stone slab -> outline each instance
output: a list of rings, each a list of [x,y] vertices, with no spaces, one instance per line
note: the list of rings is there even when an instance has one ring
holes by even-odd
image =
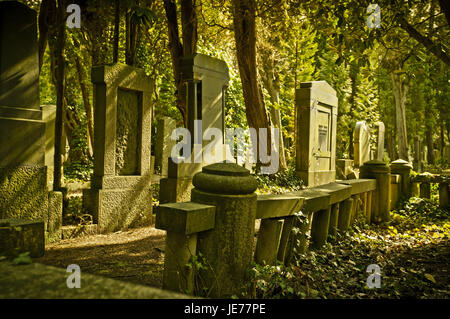
[[[13,298],[16,299],[172,299],[193,298],[193,297],[180,294],[151,287],[143,286],[85,273],[81,270],[81,286],[78,290],[77,288],[69,289],[66,283],[68,275],[66,269],[49,266],[37,263],[33,263],[28,265],[15,266],[8,262],[0,262],[0,298],[5,299]]]
[[[29,252],[31,257],[40,257],[44,255],[45,249],[44,221],[33,221],[21,219],[11,218],[9,219],[0,219],[0,255],[7,256],[16,256],[21,253]]]
[[[353,195],[375,190],[377,184],[375,179],[354,179],[352,180],[341,180],[335,181],[338,183],[352,186],[351,196],[352,195]]]
[[[155,227],[159,229],[163,229],[167,231],[181,233],[187,235],[213,229],[215,224],[215,213],[216,207],[211,205],[207,205],[191,202],[184,202],[182,203],[173,203],[163,204],[158,207],[156,215],[156,222]]]
[[[348,198],[352,195],[352,188],[351,186],[338,183],[330,183],[323,185],[314,187],[313,190],[316,190],[325,192],[329,194],[330,194],[330,198],[329,205],[340,202]]]
[[[300,211],[302,207],[304,202],[304,198],[299,196],[286,193],[288,194],[276,194],[258,195],[257,200],[257,206],[256,219],[262,219],[280,217],[290,216]]]
[[[313,189],[306,189],[301,191],[286,193],[305,198],[304,199],[304,204],[301,211],[312,212],[320,210],[325,209],[329,206],[330,196],[327,192],[317,191]]]

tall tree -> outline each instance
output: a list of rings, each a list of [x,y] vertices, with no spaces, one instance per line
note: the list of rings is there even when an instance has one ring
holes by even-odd
[[[181,58],[185,55],[196,53],[197,45],[197,17],[195,0],[181,0],[181,13],[182,35],[183,43],[180,39],[177,14],[177,6],[175,0],[164,0],[164,7],[166,14],[166,19],[168,28],[169,48],[172,60],[172,67],[176,90],[176,97],[177,107],[182,116],[185,127],[187,127],[186,93],[186,89],[182,80],[181,67]]]
[[[258,80],[256,57],[256,4],[254,0],[233,0],[233,9],[234,31],[236,46],[236,54],[242,85],[246,111],[247,120],[249,127],[257,129],[270,127],[270,119],[265,105],[261,86]],[[268,147],[270,150],[270,141]]]

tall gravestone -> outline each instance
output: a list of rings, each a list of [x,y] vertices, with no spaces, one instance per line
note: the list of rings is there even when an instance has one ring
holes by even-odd
[[[14,1],[0,2],[0,218],[9,218],[13,217],[37,220],[46,220],[48,212],[48,190],[46,184],[47,173],[44,160],[45,150],[44,146],[45,126],[39,100],[39,72],[37,34],[37,19],[36,12],[23,4]]]
[[[311,82],[302,82],[299,89],[296,90],[297,125],[296,152],[296,174],[304,181],[307,186],[314,186],[334,182],[336,174],[335,165],[336,143],[336,135],[338,104],[336,92],[326,81],[315,81]]]
[[[92,80],[94,87],[94,171],[91,181],[91,189],[83,191],[83,198],[85,206],[94,216],[94,221],[98,223],[99,232],[108,232],[143,225],[150,225],[152,221],[151,172],[150,166],[151,150],[151,95],[153,83],[143,70],[120,64],[116,64],[109,66],[97,66],[92,69]]]
[[[371,159],[370,154],[370,136],[369,129],[365,121],[357,121],[354,132],[354,141],[353,139],[354,147],[354,163],[355,167],[359,167],[363,165],[363,164]]]
[[[186,83],[187,93],[187,109],[188,129],[191,134],[192,154],[192,163],[175,163],[169,158],[168,173],[168,178],[161,179],[160,190],[160,203],[188,201],[190,196],[190,192],[192,188],[192,179],[195,173],[199,172],[204,164],[201,158],[203,149],[209,144],[213,142],[214,147],[223,147],[225,126],[224,118],[225,98],[225,94],[229,79],[228,68],[224,61],[201,54],[196,54],[187,56],[182,59],[182,79]],[[209,128],[216,128],[221,131],[221,135],[210,140],[202,140],[204,133]],[[194,163],[194,157],[200,158],[199,163]],[[197,125],[199,120],[201,120],[201,127]]]
[[[210,141],[202,141],[203,133],[209,128],[217,128],[221,130],[222,134],[221,140],[214,140],[214,143],[224,143],[225,121],[225,94],[229,79],[228,68],[224,61],[201,54],[196,54],[187,56],[182,59],[182,80],[186,82],[187,92],[187,108],[188,128],[193,138],[196,134],[197,140],[192,139],[192,143],[196,144],[207,145]],[[202,127],[195,127],[195,120],[202,120]]]

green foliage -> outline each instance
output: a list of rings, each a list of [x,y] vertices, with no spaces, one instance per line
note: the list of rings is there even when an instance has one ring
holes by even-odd
[[[261,194],[262,193],[269,193],[278,194],[293,191],[301,190],[304,185],[303,181],[297,177],[295,171],[295,167],[292,166],[285,171],[281,171],[271,175],[253,174],[258,183],[258,188],[257,192]]]
[[[32,262],[32,260],[30,256],[30,252],[27,252],[19,254],[19,256],[14,259],[13,262],[14,265],[24,265],[31,264]]]

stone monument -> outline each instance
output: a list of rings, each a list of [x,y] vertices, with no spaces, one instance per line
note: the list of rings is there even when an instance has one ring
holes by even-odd
[[[338,103],[336,92],[326,81],[314,81],[312,82],[302,82],[299,89],[296,90],[297,125],[296,166],[296,174],[304,181],[307,186],[314,186],[324,184],[335,181],[336,172],[335,167],[336,141],[336,134]]]
[[[353,142],[354,146],[354,163],[355,167],[359,167],[370,160],[370,136],[369,129],[365,121],[357,121],[354,132],[354,138]]]
[[[151,171],[150,167],[151,155],[151,95],[153,83],[143,70],[120,64],[116,64],[109,66],[97,66],[92,68],[92,80],[94,88],[94,173],[91,180],[91,189],[83,191],[83,199],[85,206],[94,216],[94,222],[98,223],[99,231],[104,233],[132,227],[151,224],[152,220]]]

